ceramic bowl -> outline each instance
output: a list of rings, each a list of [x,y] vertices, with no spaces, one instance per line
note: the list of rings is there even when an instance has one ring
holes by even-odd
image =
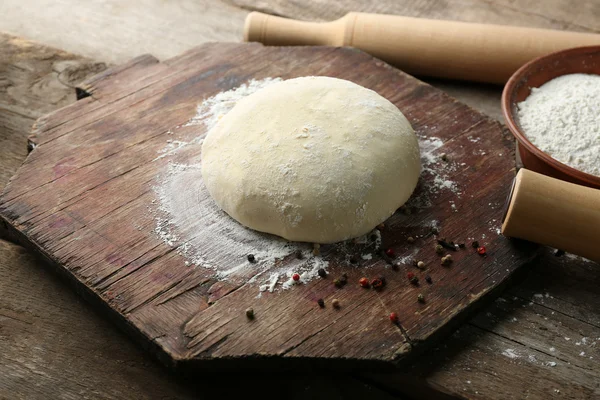
[[[600,75],[600,46],[592,46],[568,49],[537,58],[526,64],[514,73],[505,86],[502,95],[502,109],[506,124],[518,142],[519,155],[525,168],[560,179],[579,184],[600,189],[600,177],[585,173],[560,162],[542,151],[529,141],[519,125],[517,104],[528,97],[532,88],[536,88],[559,76],[568,74],[581,73]]]

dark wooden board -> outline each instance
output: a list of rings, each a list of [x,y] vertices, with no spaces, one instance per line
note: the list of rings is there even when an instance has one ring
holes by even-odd
[[[345,366],[361,360],[363,366],[401,363],[448,331],[449,323],[463,319],[471,308],[498,288],[535,253],[494,233],[490,227],[500,222],[502,206],[513,176],[514,144],[501,125],[433,88],[365,54],[349,49],[319,48],[273,48],[244,44],[209,44],[162,63],[146,55],[123,66],[108,70],[81,88],[90,96],[37,121],[38,145],[4,191],[0,203],[0,213],[14,237],[39,251],[85,295],[167,363],[188,366],[227,360],[311,360]],[[257,286],[246,282],[219,283],[210,270],[186,266],[183,259],[153,233],[153,217],[146,211],[154,196],[152,189],[157,175],[166,168],[168,160],[155,158],[170,130],[194,117],[198,100],[235,87],[250,79],[277,76],[287,78],[309,75],[326,75],[347,79],[375,90],[396,104],[407,116],[420,135],[440,137],[444,142],[438,153],[447,153],[457,165],[465,164],[451,175],[463,192],[461,196],[450,196],[442,190],[431,197],[434,207],[407,215],[398,213],[387,224],[382,241],[400,256],[419,251],[414,257],[425,260],[435,284],[412,287],[405,276],[410,266],[393,272],[383,259],[373,258],[368,276],[385,275],[389,284],[382,292],[366,291],[355,283],[364,272],[341,264],[334,254],[329,258],[331,278],[347,271],[350,284],[335,290],[329,278],[256,298]],[[407,245],[406,236],[428,234],[418,223],[433,216],[440,222],[440,235],[460,241],[478,237],[488,247],[488,257],[478,257],[471,248],[454,253],[455,261],[449,268],[439,266],[439,257],[433,253],[433,235]],[[340,298],[342,309],[318,309],[315,298]],[[177,129],[177,136],[185,141],[198,136],[201,126]],[[250,305],[256,310],[257,319],[248,323],[243,311]],[[387,318],[391,311],[399,312],[401,324],[395,327]],[[416,294],[424,292],[427,303],[417,303]],[[186,154],[192,160],[199,160],[199,154]],[[424,175],[421,188],[431,183]],[[425,274],[412,269],[419,277]]]

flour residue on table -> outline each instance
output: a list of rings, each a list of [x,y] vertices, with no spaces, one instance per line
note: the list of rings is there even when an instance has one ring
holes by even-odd
[[[155,188],[158,203],[149,208],[156,214],[155,233],[168,245],[176,248],[190,267],[213,269],[217,279],[246,281],[257,284],[261,292],[288,288],[294,285],[292,275],[297,272],[300,276],[300,282],[306,282],[318,277],[318,269],[328,269],[327,250],[322,255],[314,255],[310,244],[290,242],[275,236],[254,231],[243,226],[220,209],[213,200],[203,183],[200,164],[182,164],[170,160],[164,172],[158,176]],[[428,176],[428,184],[407,202],[410,207],[422,209],[432,207],[430,196],[444,190],[460,195],[458,185],[448,177],[460,165],[442,160],[435,153],[444,145],[441,139],[418,133],[423,176]],[[260,80],[252,80],[236,88],[223,92],[204,100],[197,108],[196,115],[167,133],[175,136],[179,128],[193,126],[204,126],[203,132],[208,132],[242,98],[281,80],[280,78],[267,78]],[[204,134],[190,141],[169,139],[165,147],[159,151],[155,161],[178,154],[184,149],[200,152]],[[367,261],[381,244],[380,238],[371,250],[360,256]],[[397,262],[410,262],[413,254],[398,258]],[[436,226],[438,221],[433,220],[422,223],[428,226]],[[253,264],[246,258],[252,253],[257,261]],[[371,233],[357,240],[366,242]],[[337,249],[349,247],[342,242]]]

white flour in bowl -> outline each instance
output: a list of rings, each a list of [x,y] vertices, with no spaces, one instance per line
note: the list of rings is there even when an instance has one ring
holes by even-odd
[[[537,147],[555,159],[574,168],[592,175],[600,176],[600,76],[588,74],[570,74],[555,78],[538,88],[532,88],[531,93],[524,101],[518,104],[518,121],[527,138]]]

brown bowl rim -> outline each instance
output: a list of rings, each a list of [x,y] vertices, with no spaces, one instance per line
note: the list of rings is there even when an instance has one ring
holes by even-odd
[[[541,64],[545,64],[552,59],[573,53],[580,53],[600,51],[600,44],[593,46],[588,46],[571,48],[540,56],[528,62],[522,66],[510,77],[503,90],[501,100],[501,107],[504,118],[509,129],[521,145],[538,158],[549,164],[555,169],[564,173],[579,181],[584,181],[600,187],[600,177],[579,170],[561,162],[553,158],[549,155],[530,142],[518,124],[515,117],[513,117],[511,98],[516,86],[527,72],[534,66]]]

